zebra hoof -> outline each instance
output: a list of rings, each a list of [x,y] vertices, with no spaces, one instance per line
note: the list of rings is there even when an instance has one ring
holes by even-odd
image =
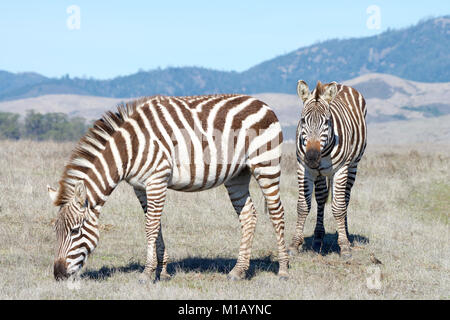
[[[243,280],[245,277],[245,272],[236,272],[232,270],[229,274],[228,272],[227,279],[230,281],[236,281]]]
[[[232,281],[238,281],[242,279],[238,277],[233,275],[227,275],[227,280]]]
[[[160,277],[159,276],[160,281],[167,281],[171,280],[171,275],[169,273],[165,272],[161,272]]]
[[[352,255],[351,250],[349,247],[343,247],[345,248],[341,248],[341,250],[340,255],[343,260],[347,260],[351,259]]]
[[[138,278],[138,283],[141,285],[145,285],[150,283],[151,281],[150,277],[149,275],[145,273],[141,273]]]
[[[352,257],[352,253],[350,252],[346,253],[341,254],[341,257],[345,260],[350,260]]]
[[[289,274],[286,272],[279,272],[278,275],[280,280],[285,281],[289,280]]]
[[[292,257],[299,255],[299,248],[291,247],[287,250],[288,255]]]

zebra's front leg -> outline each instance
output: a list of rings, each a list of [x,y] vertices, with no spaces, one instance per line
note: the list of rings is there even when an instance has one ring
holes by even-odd
[[[348,166],[343,166],[334,176],[333,190],[332,213],[336,220],[338,229],[338,242],[340,249],[340,253],[342,257],[347,259],[351,257],[351,252],[350,243],[348,238],[347,219],[347,209],[350,197],[350,193],[354,180],[354,176],[349,180],[349,170]]]
[[[241,238],[238,257],[236,265],[228,274],[228,279],[233,280],[237,280],[244,279],[250,264],[251,250],[257,218],[255,209],[249,193],[249,184],[251,176],[249,172],[246,170],[225,184],[231,201],[234,208],[239,217],[240,225],[241,223]]]
[[[311,208],[311,200],[313,189],[313,178],[309,176],[310,175],[305,172],[305,168],[299,164],[297,172],[299,193],[298,197],[297,208],[297,214],[298,214],[296,227],[294,235],[288,251],[290,255],[294,255],[298,253],[302,244],[304,243],[304,236],[303,231],[305,222]]]
[[[158,260],[163,260],[163,269],[165,271],[164,261],[164,252],[165,250],[162,237],[162,233],[160,231],[160,222],[166,196],[167,188],[167,178],[160,178],[151,181],[153,182],[147,184],[146,188],[147,208],[145,216],[146,221],[145,225],[145,229],[147,241],[147,255],[145,267],[141,279],[142,280],[152,279],[158,265]],[[167,265],[167,259],[165,264]],[[168,272],[164,271],[164,274]]]
[[[162,227],[160,226],[156,242],[157,264],[162,269],[159,276],[161,280],[170,280],[170,275],[167,271],[167,265],[169,260],[169,256],[165,247],[162,232]],[[143,209],[144,213],[147,213],[147,198],[146,191],[136,188],[134,188],[135,193]]]
[[[324,222],[323,224],[324,214],[324,210],[326,201],[328,197],[328,188],[327,184],[326,177],[320,175],[315,182],[315,196],[317,204],[317,219],[316,226],[314,231],[313,250],[319,253],[322,246],[325,233]]]

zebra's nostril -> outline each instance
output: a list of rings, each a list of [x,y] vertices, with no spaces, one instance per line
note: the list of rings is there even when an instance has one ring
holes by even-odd
[[[306,160],[309,162],[314,163],[318,162],[318,161],[320,157],[320,151],[319,151],[315,149],[311,149],[306,151]]]
[[[65,261],[63,259],[59,259],[55,261],[54,266],[54,276],[56,280],[63,280],[68,278],[68,275]]]

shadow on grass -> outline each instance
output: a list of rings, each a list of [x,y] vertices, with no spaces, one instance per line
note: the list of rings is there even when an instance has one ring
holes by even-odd
[[[302,248],[303,251],[314,251],[321,254],[321,255],[325,256],[331,253],[340,253],[340,248],[338,244],[338,233],[326,233],[324,237],[323,242],[321,248],[314,248],[313,243],[314,235],[304,238],[305,241]],[[348,237],[350,242],[352,246],[357,243],[363,245],[369,244],[369,238],[361,235],[354,235],[350,234]]]
[[[208,272],[226,274],[230,272],[236,263],[236,259],[232,259],[219,257],[211,258],[188,257],[177,261],[170,262],[167,267],[168,273],[172,276],[179,272],[198,272],[203,273]],[[81,278],[86,278],[94,280],[105,280],[117,273],[143,272],[145,265],[139,262],[129,262],[126,266],[118,267],[110,267],[104,266],[98,270],[87,270],[81,274]],[[246,279],[251,279],[259,272],[271,272],[277,275],[279,267],[278,261],[273,261],[270,256],[257,259],[251,259],[249,269],[247,273]],[[337,233],[328,233],[324,235],[324,240],[319,253],[324,256],[333,253],[339,253],[340,249],[338,243],[338,237]],[[361,235],[349,235],[349,240],[352,245],[356,243],[364,245],[369,244],[369,239]],[[305,241],[302,247],[303,251],[313,251],[318,252],[317,248],[313,248],[313,236],[305,237]],[[156,278],[159,279],[159,268],[156,272]]]
[[[236,259],[231,259],[216,257],[218,258],[204,258],[190,257],[168,264],[168,272],[172,275],[178,272],[214,272],[224,274],[228,274],[236,264]],[[278,261],[273,261],[270,256],[257,259],[251,259],[249,269],[248,269],[246,278],[250,279],[255,276],[255,274],[262,271],[271,272],[277,275],[279,267]]]
[[[142,272],[144,269],[144,265],[138,262],[131,262],[127,265],[122,267],[110,267],[104,266],[98,270],[86,270],[81,274],[81,278],[85,278],[93,280],[105,280],[111,276],[116,273],[121,273]]]
[[[236,259],[231,259],[218,257],[214,258],[206,258],[188,257],[168,264],[167,269],[168,273],[172,276],[179,272],[198,272],[202,273],[209,272],[225,274],[229,273],[236,263]],[[81,274],[81,277],[94,280],[105,280],[117,273],[143,272],[145,265],[139,262],[131,262],[127,265],[122,267],[110,267],[104,266],[98,270],[87,270]],[[246,279],[250,279],[255,276],[255,274],[262,271],[278,274],[279,265],[277,261],[273,261],[270,256],[267,256],[259,259],[251,259],[249,268]],[[156,270],[156,278],[159,279],[160,270]]]

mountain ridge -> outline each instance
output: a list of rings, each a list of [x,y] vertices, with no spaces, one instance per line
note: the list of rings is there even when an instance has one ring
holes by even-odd
[[[285,93],[295,92],[295,85],[299,78],[311,83],[319,80],[323,82],[336,81],[340,82],[366,74],[375,73],[391,74],[408,80],[424,82],[450,82],[450,14],[439,17],[421,21],[412,26],[396,30],[388,30],[378,35],[367,37],[329,40],[302,47],[291,52],[260,63],[242,72],[217,70],[198,67],[172,67],[139,72],[106,80],[71,78],[67,76],[59,78],[49,78],[32,72],[16,74],[0,70],[0,101],[14,100],[50,94],[74,94],[109,97],[113,98],[147,96],[156,94],[173,95],[190,95],[220,93],[244,93],[251,94],[268,92]]]

